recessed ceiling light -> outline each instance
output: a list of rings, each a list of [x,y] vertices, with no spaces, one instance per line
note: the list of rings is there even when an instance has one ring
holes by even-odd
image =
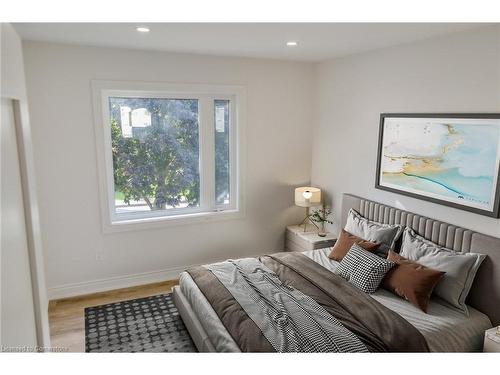
[[[147,33],[151,31],[150,30],[148,27],[144,27],[140,26],[142,27],[136,27],[136,31],[143,33]]]
[[[289,41],[285,44],[290,47],[294,47],[298,45],[298,42],[296,41]]]

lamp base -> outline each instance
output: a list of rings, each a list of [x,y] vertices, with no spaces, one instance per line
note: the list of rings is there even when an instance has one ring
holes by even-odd
[[[298,225],[300,226],[304,225],[304,232],[306,232],[308,222],[310,223],[319,230],[319,228],[317,224],[313,221],[310,219],[309,212],[309,207],[307,207],[306,210],[306,215],[302,222]]]

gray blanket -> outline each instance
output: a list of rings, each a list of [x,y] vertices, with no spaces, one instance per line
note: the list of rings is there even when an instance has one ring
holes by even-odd
[[[315,329],[323,332],[328,329],[336,329],[337,338],[346,333],[344,329],[356,336],[370,352],[392,352],[396,351],[415,352],[428,351],[427,343],[418,330],[396,313],[382,305],[340,277],[300,253],[279,253],[274,255],[264,256],[257,259],[274,275],[265,282],[279,286],[280,294],[286,295],[286,308],[292,307],[299,309],[304,296],[316,303],[342,325],[331,324],[330,328],[320,327]],[[267,314],[279,313],[279,302],[268,305],[266,301],[273,295],[271,287],[263,293],[237,280],[248,272],[241,273],[234,264],[228,273],[208,265],[216,272],[226,273],[221,282],[212,270],[204,266],[193,267],[187,271],[216,313],[220,320],[242,352],[274,352],[280,349],[280,341],[266,333],[269,329],[264,327],[261,321],[248,306],[248,301],[236,299],[238,295],[249,293],[249,287],[253,297],[258,296],[259,303],[252,299],[252,305],[260,307],[265,303]],[[296,341],[298,336],[307,337],[299,326],[304,322],[297,323],[294,313],[287,315],[293,317]],[[310,343],[303,347],[298,344],[287,344],[283,348],[295,346],[296,350],[300,351],[317,346],[326,345]],[[308,336],[308,340],[314,341],[318,339],[317,332]],[[300,297],[293,292],[291,296],[288,292],[291,285],[296,292],[301,292]],[[301,316],[309,314],[310,304],[307,310],[300,311]],[[333,321],[323,317],[321,312],[322,321],[329,324]],[[287,335],[283,334],[280,340],[287,340]],[[223,284],[225,277],[231,282]],[[340,344],[327,343],[331,346]],[[312,321],[308,316],[311,325],[317,314]],[[234,292],[241,287],[242,291]],[[274,277],[280,279],[279,284]]]
[[[276,274],[270,270],[259,261],[253,258],[232,260],[204,266],[214,274],[257,325],[269,342],[277,352],[368,352],[366,346],[336,318],[331,315],[314,300],[291,286],[283,284]]]

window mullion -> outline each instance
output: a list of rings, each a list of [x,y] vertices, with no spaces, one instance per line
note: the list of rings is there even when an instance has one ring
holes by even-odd
[[[229,132],[230,136],[229,141],[229,149],[230,171],[230,204],[231,208],[235,209],[239,206],[238,199],[239,194],[238,175],[238,147],[237,138],[238,136],[236,104],[236,98],[232,97],[230,103],[230,109]]]
[[[206,95],[201,97],[200,102],[200,172],[201,182],[200,180],[201,199],[200,204],[203,209],[210,210],[215,209],[215,172],[214,141],[214,102],[211,96]]]

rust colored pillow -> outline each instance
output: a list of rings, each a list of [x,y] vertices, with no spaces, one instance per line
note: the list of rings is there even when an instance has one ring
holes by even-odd
[[[445,273],[431,268],[426,267],[415,262],[407,259],[394,252],[390,249],[386,260],[398,264],[387,273],[381,285],[386,289],[407,300],[421,309],[422,311],[427,312],[428,305],[433,289]]]
[[[342,229],[340,235],[335,244],[332,248],[329,258],[340,262],[351,248],[353,244],[356,244],[368,251],[373,252],[380,246],[380,244],[368,241],[354,235]]]

